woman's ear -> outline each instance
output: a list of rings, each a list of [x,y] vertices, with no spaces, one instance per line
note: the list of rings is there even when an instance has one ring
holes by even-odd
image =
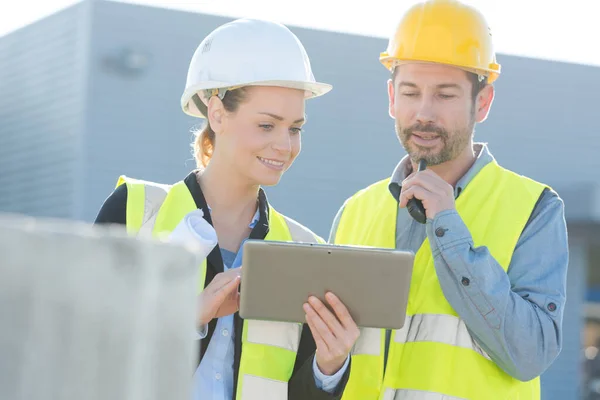
[[[218,96],[213,96],[208,100],[207,111],[207,115],[210,126],[215,133],[218,134],[222,132],[223,128],[223,119],[225,111],[224,106],[221,100]]]

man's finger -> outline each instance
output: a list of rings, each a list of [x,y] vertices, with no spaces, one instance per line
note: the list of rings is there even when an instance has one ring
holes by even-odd
[[[434,172],[430,170],[426,170],[420,172],[413,177],[405,179],[402,183],[402,189],[408,189],[414,186],[420,186],[431,192],[436,193],[447,193],[451,187],[451,186]]]
[[[418,199],[423,201],[433,194],[422,187],[418,186],[413,186],[405,190],[403,189],[401,193],[400,198],[399,207],[405,207],[410,199],[414,197]]]
[[[439,186],[431,176],[424,173],[424,171],[411,178],[409,178],[402,182],[402,188],[407,190],[415,186],[419,186],[433,192],[433,191],[440,190]]]
[[[425,170],[420,173],[424,184],[422,185],[426,188],[431,191],[435,191],[436,187],[439,191],[439,193],[445,193],[449,191],[447,190],[453,191],[452,185],[450,185],[442,178],[433,171],[431,170]]]

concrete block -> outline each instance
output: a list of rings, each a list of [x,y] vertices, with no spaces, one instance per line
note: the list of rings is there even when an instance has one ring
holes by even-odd
[[[2,215],[0,223],[0,398],[15,400],[107,400],[166,400],[189,399],[197,351],[193,335],[195,324],[195,294],[198,260],[193,250],[178,245],[128,237],[121,227],[98,227],[76,222],[41,220],[15,215]]]

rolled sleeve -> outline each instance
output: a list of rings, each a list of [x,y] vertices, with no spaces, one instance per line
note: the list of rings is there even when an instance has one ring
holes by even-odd
[[[329,376],[322,373],[319,369],[316,361],[316,357],[313,358],[313,370],[315,379],[315,383],[318,388],[325,391],[329,393],[333,393],[336,389],[342,378],[348,366],[349,362],[350,356],[348,356],[345,362],[340,370],[333,375]]]
[[[208,331],[208,325],[202,325],[195,333],[195,339],[197,340],[201,340],[205,338],[206,338]]]
[[[431,249],[434,257],[439,256],[441,251],[445,250],[468,243],[472,240],[471,233],[456,210],[444,210],[437,214],[433,220],[428,219],[426,227],[427,235],[430,240]]]

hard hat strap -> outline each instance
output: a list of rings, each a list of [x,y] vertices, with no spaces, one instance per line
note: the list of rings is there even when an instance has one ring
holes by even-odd
[[[229,88],[220,88],[218,89],[207,89],[203,90],[204,98],[205,98],[207,102],[211,97],[217,95],[222,101],[224,97],[228,89]]]
[[[234,90],[239,88],[243,86],[244,85],[240,85],[236,86],[221,88],[206,89],[202,90],[203,96],[202,95],[202,100],[208,107],[208,102],[211,97],[216,95],[217,96],[222,100],[227,92],[228,91]]]

